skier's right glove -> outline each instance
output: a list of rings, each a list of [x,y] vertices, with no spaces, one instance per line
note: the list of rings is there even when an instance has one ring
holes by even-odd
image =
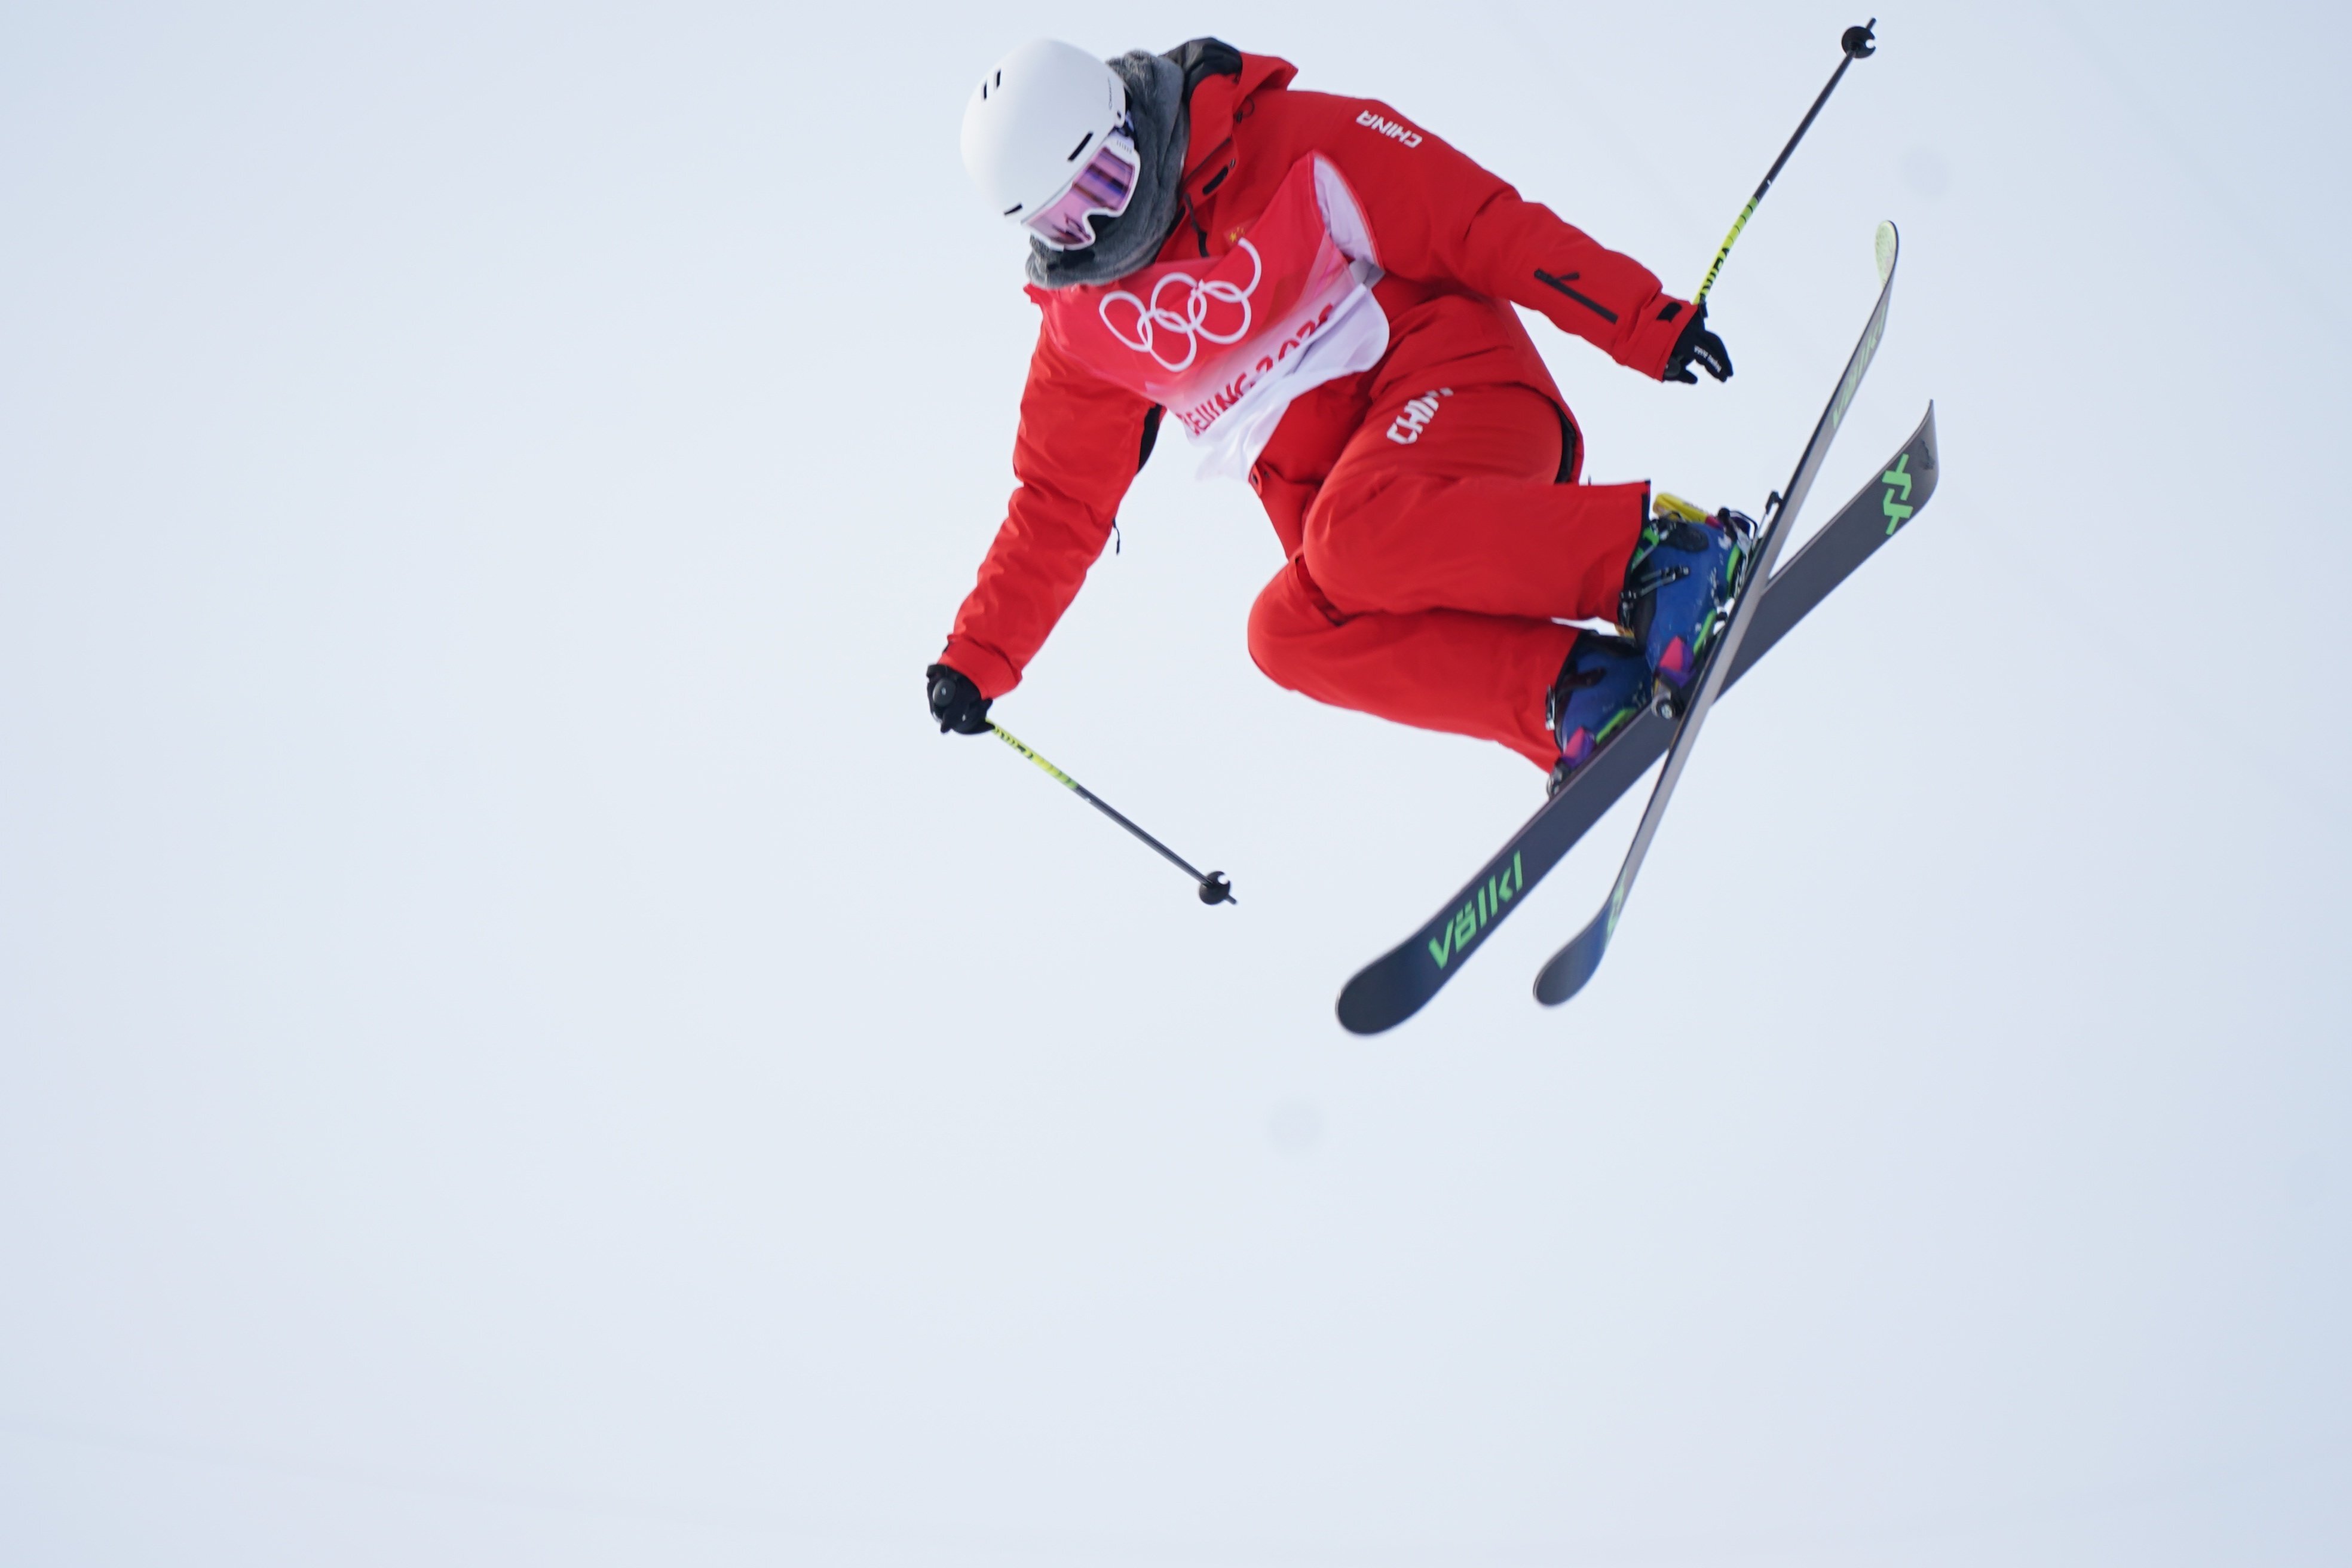
[[[952,731],[966,734],[986,733],[992,728],[986,715],[992,700],[982,697],[974,684],[964,674],[945,664],[934,664],[927,668],[927,691],[931,716],[939,722],[941,734]]]
[[[1661,379],[1670,383],[1696,384],[1697,378],[1690,367],[1696,364],[1719,383],[1729,380],[1734,371],[1725,344],[1718,335],[1706,328],[1706,306],[1702,300],[1679,336]]]

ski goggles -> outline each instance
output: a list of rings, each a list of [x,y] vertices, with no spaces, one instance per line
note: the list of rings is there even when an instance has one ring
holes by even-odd
[[[1097,216],[1116,217],[1126,211],[1139,178],[1139,156],[1124,127],[1108,133],[1089,161],[1060,195],[1020,222],[1040,243],[1055,250],[1082,249],[1095,242],[1092,220]]]

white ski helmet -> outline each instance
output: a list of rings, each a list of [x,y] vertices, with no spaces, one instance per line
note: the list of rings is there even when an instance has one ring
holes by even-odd
[[[1066,251],[1093,244],[1092,217],[1124,213],[1141,173],[1123,82],[1107,63],[1067,43],[1041,38],[1014,49],[984,77],[968,103],[961,127],[961,154],[968,172],[992,208],[1051,248]]]

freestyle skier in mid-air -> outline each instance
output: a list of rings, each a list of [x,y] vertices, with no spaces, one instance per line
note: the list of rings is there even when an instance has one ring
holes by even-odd
[[[1029,238],[1028,291],[1044,316],[1021,406],[1009,511],[926,681],[931,713],[945,731],[987,732],[989,704],[1015,686],[1107,543],[1122,498],[1171,415],[1203,455],[1202,471],[1243,478],[1259,496],[1287,557],[1249,614],[1248,649],[1267,677],[1316,700],[1421,727],[1496,740],[1549,770],[1554,790],[1664,684],[1687,683],[1739,575],[1744,529],[1639,483],[1583,484],[1580,429],[1512,306],[1528,307],[1641,374],[1672,383],[1730,377],[1731,361],[1704,311],[1381,101],[1292,90],[1293,66],[1202,38],[1160,56],[1138,51],[1107,62],[1051,40],[1017,48],[981,81],[962,121],[962,158],[986,199]],[[1607,622],[1622,635],[1580,633],[1568,621]]]

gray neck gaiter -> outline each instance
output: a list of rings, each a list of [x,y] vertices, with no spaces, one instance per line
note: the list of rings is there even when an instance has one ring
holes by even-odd
[[[1095,243],[1076,251],[1056,251],[1033,240],[1025,272],[1032,282],[1049,289],[1114,280],[1149,263],[1165,242],[1177,220],[1189,131],[1182,68],[1167,57],[1135,50],[1108,62],[1124,82],[1140,163],[1137,189],[1126,211],[1118,216],[1094,218]]]

